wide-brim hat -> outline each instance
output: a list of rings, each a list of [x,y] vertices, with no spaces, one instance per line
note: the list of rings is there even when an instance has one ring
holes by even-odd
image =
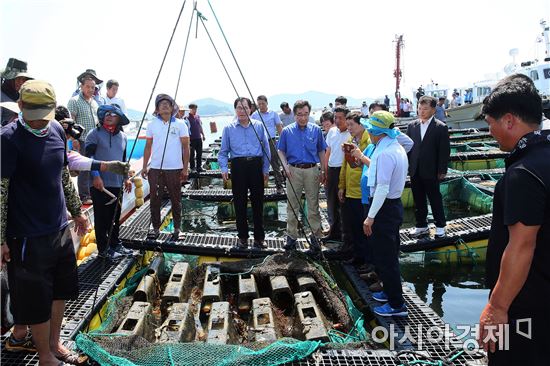
[[[119,106],[115,104],[110,104],[112,105],[103,105],[99,106],[97,114],[99,119],[100,123],[103,123],[105,116],[107,112],[115,112],[120,118],[118,125],[123,126],[127,125],[131,122],[129,120],[122,110]]]
[[[26,121],[43,120],[51,120],[55,119],[56,98],[55,92],[51,84],[44,81],[36,80],[27,80],[21,87],[19,101],[22,102],[21,110],[23,117]]]
[[[19,113],[20,111],[18,104],[15,102],[1,102],[0,105],[0,107],[5,108],[15,113]]]
[[[97,83],[95,84],[99,84],[103,83],[103,80],[99,79],[96,74],[96,71],[92,69],[86,69],[86,71],[80,74],[77,78],[77,79],[81,84],[82,82],[82,80],[86,77],[90,77]]]
[[[27,62],[19,60],[15,58],[9,58],[9,59],[5,67],[0,70],[0,76],[5,79],[8,80],[14,79],[19,73],[23,73],[27,72]]]
[[[172,116],[174,116],[178,113],[179,109],[179,107],[173,98],[167,94],[161,94],[163,93],[156,95],[155,102],[155,115],[158,108],[159,103],[163,100],[166,100],[170,102],[172,106],[173,110],[172,112]]]

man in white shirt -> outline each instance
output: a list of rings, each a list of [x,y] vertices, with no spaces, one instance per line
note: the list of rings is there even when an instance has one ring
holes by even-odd
[[[278,114],[272,110],[268,110],[268,103],[266,95],[259,95],[257,99],[258,110],[251,114],[251,119],[262,121],[267,128],[270,150],[270,154],[271,158],[270,161],[273,169],[275,181],[278,193],[284,193],[283,186],[284,179],[282,175],[280,162],[276,147],[277,143],[276,136],[281,134],[283,128],[283,124]]]
[[[295,122],[294,115],[291,108],[290,108],[288,103],[283,101],[280,105],[280,107],[282,111],[283,112],[279,113],[279,117],[282,123],[283,123],[283,127],[285,127]]]
[[[166,185],[171,201],[174,229],[173,236],[176,240],[179,236],[181,221],[181,183],[187,181],[190,152],[189,143],[189,132],[186,124],[181,120],[175,118],[178,111],[177,105],[171,97],[165,94],[158,94],[155,101],[155,119],[147,126],[146,145],[144,150],[142,175],[145,179],[149,179],[150,191],[150,204],[153,229],[152,237],[156,238],[159,233],[161,222],[160,212],[162,193]],[[149,159],[151,163],[148,167]]]
[[[118,81],[114,80],[115,79],[111,79],[107,81],[107,88],[105,100],[105,104],[111,105],[112,104],[116,104],[121,108],[125,115],[126,113],[127,115],[127,110],[123,99],[116,96],[118,92],[119,85]]]
[[[330,129],[326,137],[327,148],[325,153],[327,165],[324,170],[327,171],[327,181],[325,187],[325,191],[327,199],[328,220],[330,225],[330,234],[326,236],[322,240],[333,240],[342,241],[341,206],[338,196],[338,187],[340,172],[344,158],[344,153],[342,149],[342,144],[348,140],[351,135],[347,129],[346,116],[350,112],[348,108],[339,104],[334,110],[334,118],[335,126]]]

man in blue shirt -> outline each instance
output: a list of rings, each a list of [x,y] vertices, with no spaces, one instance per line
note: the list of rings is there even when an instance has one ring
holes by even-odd
[[[287,196],[288,200],[287,213],[287,239],[286,250],[295,250],[298,236],[298,218],[302,192],[304,190],[308,209],[307,218],[312,234],[313,250],[318,250],[318,239],[322,237],[321,220],[319,209],[319,183],[324,184],[326,179],[325,164],[325,151],[327,146],[324,140],[321,129],[315,124],[308,122],[311,108],[310,102],[303,100],[297,100],[294,105],[293,110],[296,122],[284,128],[278,144],[278,150],[287,179]]]
[[[267,131],[270,144],[270,158],[274,173],[275,182],[277,187],[278,193],[283,193],[283,178],[280,165],[279,158],[277,155],[276,143],[276,135],[281,133],[283,128],[283,124],[278,114],[272,110],[268,110],[268,103],[266,95],[259,95],[257,99],[258,110],[252,114],[251,118],[259,121],[267,127]]]
[[[446,117],[445,106],[444,106],[446,98],[444,97],[439,97],[438,102],[436,106],[435,114],[435,118],[445,123],[446,123]]]
[[[254,232],[254,247],[260,249],[266,248],[264,241],[265,235],[263,225],[264,184],[267,180],[269,175],[269,143],[263,123],[249,118],[252,102],[247,98],[237,98],[234,103],[236,117],[233,122],[226,126],[223,131],[221,147],[218,158],[224,181],[229,179],[228,164],[231,160],[231,176],[238,237],[238,247],[244,249],[248,247],[248,232],[247,211],[248,191],[250,191],[250,198],[253,212]]]

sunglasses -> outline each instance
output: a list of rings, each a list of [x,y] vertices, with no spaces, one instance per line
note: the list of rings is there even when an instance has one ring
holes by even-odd
[[[114,117],[119,115],[118,114],[114,112],[108,112],[104,115],[106,116],[110,116]]]

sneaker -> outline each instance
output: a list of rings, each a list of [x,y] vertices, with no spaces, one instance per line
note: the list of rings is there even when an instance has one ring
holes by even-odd
[[[134,251],[130,249],[126,248],[120,244],[120,245],[117,246],[113,248],[113,251],[125,256],[133,255],[134,253]]]
[[[427,227],[417,227],[410,230],[409,235],[414,238],[417,237],[419,237],[425,235],[429,235],[429,228]]]
[[[179,240],[180,238],[180,234],[181,234],[180,230],[174,230],[174,231],[171,236],[171,239],[175,241]]]
[[[157,229],[153,229],[153,230],[148,232],[147,237],[147,239],[151,239],[152,240],[157,239],[160,234],[160,231]]]
[[[125,256],[125,255],[111,248],[109,248],[109,249],[107,252],[107,256],[112,260],[116,260],[120,259]]]
[[[380,316],[388,317],[393,316],[397,316],[404,317],[408,315],[406,304],[404,304],[399,308],[395,309],[390,306],[389,303],[387,303],[381,306],[375,307],[374,308],[374,313]]]
[[[379,292],[374,292],[372,295],[373,299],[379,302],[387,302],[388,300],[388,298],[385,292],[381,291]]]
[[[445,227],[436,227],[435,236],[437,238],[441,238],[446,236],[446,232]]]
[[[267,245],[265,244],[264,240],[254,240],[253,245],[254,248],[261,249],[267,249]]]
[[[297,241],[289,236],[287,236],[286,243],[283,247],[283,248],[285,251],[289,251],[296,250],[297,245]]]
[[[31,336],[30,332],[28,332],[23,339],[19,340],[16,339],[12,333],[5,343],[5,350],[11,352],[37,352]]]
[[[247,249],[248,247],[248,239],[244,239],[238,238],[237,243],[237,248],[242,249]]]

